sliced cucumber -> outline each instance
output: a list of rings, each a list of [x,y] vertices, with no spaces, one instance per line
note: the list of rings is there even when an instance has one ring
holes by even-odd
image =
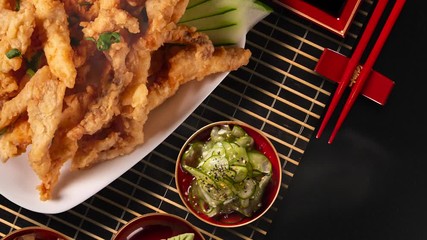
[[[254,170],[267,174],[271,174],[272,170],[272,166],[271,163],[267,157],[263,154],[258,151],[254,150],[252,150],[247,152],[248,157],[251,164]]]
[[[225,150],[221,142],[217,142],[212,145],[208,145],[203,148],[202,157],[201,162],[200,160],[200,165],[204,164],[204,162],[212,156],[214,155],[219,156],[225,156]]]
[[[203,148],[204,144],[202,142],[198,141],[197,142],[191,143],[189,147],[184,153],[182,158],[183,164],[195,167],[198,165],[201,155],[202,157]]]
[[[244,215],[247,216],[251,216],[253,212],[255,212],[262,206],[262,202],[261,200],[264,192],[268,184],[271,179],[271,175],[267,175],[263,176],[258,184],[255,189],[254,194],[250,197],[249,206],[246,208],[242,208],[240,212]]]
[[[232,147],[232,151],[234,151],[233,158],[229,159],[230,163],[230,165],[233,165],[246,166],[249,161],[248,158],[247,152],[245,148],[240,146],[233,142],[234,143],[230,143],[231,147]]]
[[[194,7],[205,2],[206,2],[211,0],[190,0],[187,6],[187,9]]]
[[[211,177],[215,180],[219,179],[223,177],[225,172],[228,171],[229,167],[228,161],[226,157],[225,156],[217,155],[213,155],[205,161],[201,168],[202,171]]]
[[[231,132],[229,125],[224,125],[222,126],[216,126],[212,128],[210,135],[210,141],[215,142],[219,142],[224,141],[230,138]]]
[[[233,179],[234,182],[240,182],[244,180],[248,175],[248,169],[244,166],[230,166],[230,170],[234,172],[235,174],[232,179]]]
[[[197,185],[199,188],[199,193],[200,193],[199,197],[203,198],[203,199],[210,207],[215,208],[222,203],[221,199],[219,199],[219,195],[215,194],[218,192],[214,190],[217,189],[213,187],[209,185],[208,186],[205,182],[198,180],[197,181]]]
[[[250,202],[250,201],[247,197],[246,199],[242,199],[238,200],[241,202],[239,202],[242,208],[247,208],[249,206]]]
[[[183,168],[192,175],[198,180],[200,180],[206,182],[205,184],[209,184],[211,185],[216,186],[215,180],[214,182],[208,175],[196,168],[191,167],[187,165],[182,165]]]
[[[184,23],[188,21],[208,17],[213,16],[227,12],[236,9],[247,0],[209,0],[198,4],[194,5],[190,0],[189,5],[193,7],[187,7],[185,12],[181,18],[179,22]]]
[[[272,8],[259,1],[249,0],[210,0],[205,2],[200,3],[196,6],[190,1],[192,7],[187,9],[180,21],[180,24],[184,24],[196,27],[198,30],[207,34],[215,45],[230,45],[238,43],[243,37],[253,26],[272,12]]]
[[[247,149],[249,149],[253,148],[254,142],[253,138],[248,135],[247,135],[240,137],[235,141],[238,145]]]
[[[248,136],[246,132],[245,132],[243,128],[237,125],[233,126],[233,127],[231,131],[231,133],[234,137],[239,138],[244,136]]]
[[[208,17],[200,18],[194,20],[190,20],[185,22],[180,22],[182,23],[191,26],[195,27],[200,31],[206,31],[211,30],[237,25],[240,20],[244,18],[243,13],[244,15],[244,12],[237,9],[234,9],[229,11],[219,14]]]
[[[246,178],[240,185],[239,183],[239,187],[237,190],[237,195],[242,199],[247,199],[251,197],[251,196],[255,194],[255,190],[257,189],[257,182],[254,180],[250,178]]]
[[[201,31],[202,32],[208,35],[211,41],[216,45],[234,45],[246,34],[246,30],[239,24],[239,25],[228,26],[223,28]]]

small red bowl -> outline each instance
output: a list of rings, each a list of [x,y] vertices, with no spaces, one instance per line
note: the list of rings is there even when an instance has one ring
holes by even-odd
[[[148,240],[152,240],[165,239],[186,233],[194,233],[194,240],[206,240],[196,227],[187,221],[177,216],[171,214],[161,213],[149,213],[138,217],[132,220],[126,224],[113,236],[112,240],[137,240],[141,239]]]
[[[280,190],[282,179],[281,163],[277,152],[274,146],[264,134],[263,132],[252,126],[238,121],[220,121],[206,125],[194,133],[184,144],[180,151],[176,162],[175,179],[178,192],[181,199],[184,204],[191,213],[204,222],[214,226],[229,228],[239,227],[250,223],[258,219],[270,209],[276,199]],[[193,179],[193,176],[182,168],[181,163],[182,156],[188,148],[189,144],[197,140],[204,141],[208,139],[211,131],[214,126],[220,126],[223,125],[228,125],[231,127],[235,125],[241,126],[254,140],[256,149],[268,157],[272,165],[272,178],[264,192],[261,204],[263,205],[250,217],[246,217],[237,212],[225,215],[210,217],[198,211],[193,207],[188,198],[188,190]]]
[[[3,240],[13,240],[27,236],[29,237],[32,236],[37,240],[63,240],[72,239],[54,230],[47,227],[39,227],[35,226],[33,227],[27,227],[16,230],[10,233],[3,238]]]

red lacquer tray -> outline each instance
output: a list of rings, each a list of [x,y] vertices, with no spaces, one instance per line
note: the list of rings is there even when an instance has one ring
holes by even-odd
[[[341,36],[341,37],[345,37],[348,28],[360,4],[361,0],[272,0],[275,2],[284,7],[309,20]]]

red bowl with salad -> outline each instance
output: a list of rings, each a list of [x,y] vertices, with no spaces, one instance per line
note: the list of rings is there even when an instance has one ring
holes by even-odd
[[[29,226],[31,227],[25,227],[14,231],[5,236],[2,240],[65,240],[72,239],[57,231],[47,227],[33,226]]]
[[[113,236],[112,240],[157,240],[161,239],[168,240],[206,240],[199,230],[199,229],[186,220],[173,214],[163,213],[148,213],[133,219],[126,224]]]
[[[230,228],[243,226],[260,218],[273,204],[279,194],[282,177],[281,164],[276,149],[263,132],[254,127],[240,121],[219,121],[207,125],[195,132],[185,143],[179,153],[176,164],[176,185],[181,199],[190,212],[202,221],[215,226]]]

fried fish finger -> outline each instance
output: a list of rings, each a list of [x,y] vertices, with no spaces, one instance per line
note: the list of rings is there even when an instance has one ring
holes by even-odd
[[[32,146],[29,153],[29,160],[33,169],[39,177],[42,180],[49,171],[51,162],[49,152],[48,150],[58,126],[62,110],[63,100],[66,88],[64,83],[58,80],[50,71],[49,66],[45,66],[38,70],[29,83],[32,83],[31,88],[32,96],[28,102],[27,110],[28,114],[28,120],[30,124],[32,135]]]
[[[73,60],[73,50],[70,43],[70,32],[68,28],[68,24],[67,15],[65,11],[63,3],[57,0],[33,0],[36,7],[36,22],[39,29],[41,29],[45,39],[43,47],[47,61],[53,74],[61,80],[68,88],[72,88],[75,84],[76,70]]]

